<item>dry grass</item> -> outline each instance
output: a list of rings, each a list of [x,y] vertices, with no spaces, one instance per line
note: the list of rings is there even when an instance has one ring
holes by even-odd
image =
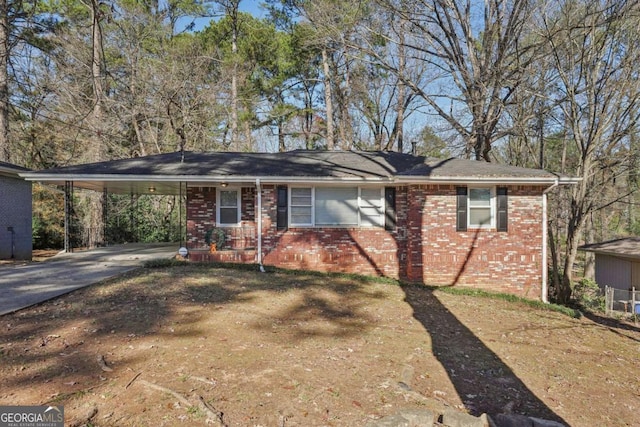
[[[351,277],[257,272],[192,265],[180,268],[144,269],[19,312],[0,317],[0,404],[64,404],[67,420],[82,420],[97,409],[91,420],[94,426],[120,426],[203,425],[217,413],[228,426],[356,426],[407,407],[440,409],[449,405],[475,414],[511,411],[579,426],[627,426],[640,425],[640,330],[633,325],[605,324],[601,319],[575,318],[523,304],[468,295],[455,295],[417,286],[402,286]]]

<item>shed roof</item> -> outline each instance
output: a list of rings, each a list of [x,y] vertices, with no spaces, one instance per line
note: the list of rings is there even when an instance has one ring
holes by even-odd
[[[20,178],[19,173],[30,171],[30,169],[20,166],[5,162],[0,161],[0,176],[7,176],[15,178]]]
[[[107,189],[113,192],[144,192],[144,187],[152,185],[166,193],[178,182],[186,182],[192,185],[226,182],[231,183],[251,182],[258,178],[266,182],[324,182],[328,181],[367,182],[486,182],[548,184],[554,183],[565,178],[543,170],[522,168],[491,163],[457,159],[435,160],[403,153],[376,151],[339,151],[295,150],[281,153],[201,152],[178,152],[102,162],[69,166],[22,174],[26,179],[61,184],[67,181],[73,181],[75,186],[97,190]]]
[[[579,247],[580,250],[596,253],[617,256],[627,258],[640,258],[640,237],[627,237],[598,243],[587,244]]]

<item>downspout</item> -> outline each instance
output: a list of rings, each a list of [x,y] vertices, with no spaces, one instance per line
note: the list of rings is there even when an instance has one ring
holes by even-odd
[[[547,194],[559,185],[557,177],[555,183],[543,191],[542,198],[542,269],[541,298],[544,303],[548,303],[548,261],[547,257],[548,247],[548,225],[547,202]]]
[[[257,263],[258,261],[260,271],[263,272],[265,271],[262,263],[262,208],[261,185],[260,178],[256,178],[257,204]]]

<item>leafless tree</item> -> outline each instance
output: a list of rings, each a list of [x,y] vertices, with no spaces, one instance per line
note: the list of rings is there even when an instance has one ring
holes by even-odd
[[[10,160],[9,137],[9,83],[8,72],[9,50],[9,22],[8,15],[9,9],[8,4],[8,0],[0,0],[0,161],[8,162]]]
[[[539,45],[535,39],[527,37],[527,24],[536,9],[534,0],[516,0],[507,2],[500,0],[487,0],[481,4],[468,0],[416,0],[408,1],[378,0],[381,5],[399,15],[406,24],[412,37],[407,37],[404,43],[408,56],[419,56],[430,65],[434,76],[439,76],[440,85],[432,84],[427,88],[418,86],[411,78],[404,77],[405,84],[422,97],[436,113],[448,123],[465,140],[467,156],[472,156],[479,160],[491,161],[490,152],[495,141],[507,135],[509,130],[500,127],[506,106],[512,101],[513,93],[521,83],[531,63],[535,60]],[[381,58],[382,62],[391,70],[400,73],[400,68]],[[400,44],[401,40],[388,40]]]
[[[640,58],[640,41],[637,37],[639,11],[637,2],[620,2],[616,0],[590,1],[562,1],[542,15],[543,30],[542,34],[550,49],[555,77],[550,84],[555,90],[556,113],[561,119],[569,148],[575,155],[575,169],[568,171],[582,180],[568,190],[567,223],[563,273],[558,285],[558,300],[566,303],[570,297],[573,269],[584,232],[589,236],[594,236],[588,229],[594,214],[610,207],[629,195],[624,192],[608,191],[629,174],[624,157],[628,151],[640,117],[640,80],[637,69]]]

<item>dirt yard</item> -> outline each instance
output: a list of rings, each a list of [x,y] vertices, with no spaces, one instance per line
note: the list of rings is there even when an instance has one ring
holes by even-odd
[[[192,265],[167,269],[145,269],[0,318],[0,404],[63,404],[68,425],[119,426],[210,425],[247,426],[357,426],[405,408],[456,408],[474,414],[512,412],[559,421],[572,426],[640,426],[640,327],[591,318],[574,319],[561,314],[495,299],[454,295],[425,288],[319,275],[264,273]]]

